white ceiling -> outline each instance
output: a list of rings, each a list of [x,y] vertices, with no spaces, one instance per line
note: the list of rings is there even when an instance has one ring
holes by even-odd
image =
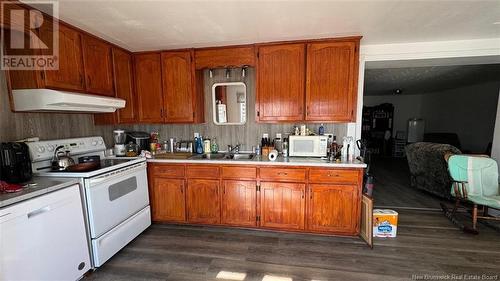
[[[427,94],[448,89],[452,89],[465,86],[489,82],[497,82],[500,88],[500,64],[484,64],[480,65],[462,65],[440,66],[416,67],[410,67],[366,69],[365,73],[364,88],[364,95],[392,95],[395,89],[401,89],[403,95],[422,94]]]
[[[111,1],[95,0],[91,1],[59,0],[59,13],[61,19],[132,51],[138,51],[238,44],[296,39],[330,37],[348,35],[364,35],[363,44],[395,43],[490,38],[500,38],[500,1],[449,1],[445,0],[433,1],[404,0],[396,1],[379,0],[365,1],[239,1],[189,1],[117,0]]]

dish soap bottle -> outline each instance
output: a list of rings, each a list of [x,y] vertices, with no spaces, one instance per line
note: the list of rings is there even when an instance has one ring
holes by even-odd
[[[216,141],[216,140],[215,136],[212,140],[211,145],[211,153],[218,153],[218,145]]]
[[[198,154],[203,154],[203,150],[202,137],[197,133],[195,133],[195,152]]]

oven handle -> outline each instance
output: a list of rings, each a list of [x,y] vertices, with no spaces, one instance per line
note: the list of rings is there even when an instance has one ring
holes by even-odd
[[[135,164],[131,166],[119,169],[115,171],[109,172],[105,174],[90,179],[89,182],[91,186],[97,184],[104,182],[115,176],[124,175],[128,175],[136,171],[138,171],[144,169],[147,164],[144,162],[136,164]]]

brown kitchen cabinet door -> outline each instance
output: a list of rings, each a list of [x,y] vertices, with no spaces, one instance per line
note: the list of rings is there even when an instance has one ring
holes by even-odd
[[[146,53],[142,54],[138,54],[134,55],[135,65],[136,92],[137,98],[138,118],[140,122],[145,122],[160,123],[163,119],[163,106],[162,89],[161,66],[161,58],[160,53]]]
[[[151,194],[152,216],[152,221],[165,222],[186,222],[186,215],[185,192],[184,180],[180,179],[157,178],[157,177],[153,179]]]
[[[355,234],[358,228],[359,216],[359,194],[357,186],[353,185],[344,185],[310,184],[309,199],[308,204],[309,208],[308,217],[308,230],[323,232],[332,232],[346,234]]]
[[[44,87],[57,89],[83,91],[85,90],[84,77],[84,70],[81,40],[81,34],[77,31],[63,24],[59,23],[59,52],[58,56],[59,70],[48,70],[44,71]],[[43,24],[41,31],[41,36],[45,38],[53,38],[53,31],[50,26],[52,24]]]
[[[259,46],[258,51],[257,84],[257,101],[256,108],[258,121],[267,122],[299,121],[304,119],[304,91],[305,69],[305,44],[283,44],[279,45]]]
[[[86,92],[106,96],[114,96],[113,77],[113,70],[111,49],[111,45],[99,39],[86,35],[82,37],[83,58],[85,74]]]
[[[137,121],[136,106],[133,83],[133,68],[132,55],[126,51],[116,48],[112,48],[113,62],[114,81],[116,96],[118,98],[124,99],[126,102],[125,108],[117,110],[118,123],[132,123]]]
[[[211,224],[218,224],[220,221],[220,209],[219,186],[219,180],[193,179],[188,179],[187,194],[187,206],[188,222],[192,223]]]
[[[225,224],[240,226],[256,226],[257,217],[256,216],[256,181],[246,181],[226,180],[223,181],[222,209],[221,207],[222,215],[222,223]]]
[[[304,229],[305,225],[305,185],[296,183],[266,182],[262,182],[260,192],[260,206],[261,210],[260,225],[263,227],[278,228],[282,229],[299,230]]]
[[[309,43],[307,47],[306,97],[306,121],[328,121],[337,122],[355,121],[355,115],[357,91],[357,68],[358,62],[357,47],[359,42],[354,41],[325,42]]]
[[[192,63],[192,51],[176,51],[174,52],[164,52],[161,54],[162,64],[163,99],[164,117],[165,122],[174,123],[190,123],[194,122],[194,104],[195,100],[194,91],[194,83],[193,79],[194,73],[194,66]]]

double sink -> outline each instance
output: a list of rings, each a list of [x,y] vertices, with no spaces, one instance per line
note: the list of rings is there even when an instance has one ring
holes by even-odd
[[[237,153],[233,154],[225,153],[212,153],[208,154],[200,154],[191,156],[189,159],[194,160],[251,160],[254,158],[255,154],[251,153]]]

